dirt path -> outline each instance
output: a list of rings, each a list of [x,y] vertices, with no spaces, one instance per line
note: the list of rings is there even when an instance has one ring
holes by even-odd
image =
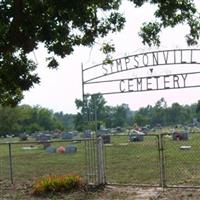
[[[156,188],[152,188],[144,187],[146,188],[130,187],[106,186],[104,189],[98,190],[94,192],[88,191],[89,192],[81,191],[68,194],[64,193],[54,195],[50,195],[47,197],[33,197],[31,194],[31,187],[27,185],[19,185],[11,188],[4,184],[0,186],[0,200],[28,200],[26,199],[33,200],[200,200],[200,189],[185,189],[181,188],[177,189],[168,189]]]

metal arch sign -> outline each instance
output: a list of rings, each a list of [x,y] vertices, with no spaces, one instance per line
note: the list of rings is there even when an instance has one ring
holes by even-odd
[[[136,92],[149,91],[171,89],[178,89],[185,88],[200,87],[200,49],[174,49],[170,50],[162,50],[142,53],[123,57],[115,59],[110,63],[103,63],[89,67],[84,69],[82,65],[82,84],[83,94],[93,94],[97,93],[106,94],[112,94],[123,93]]]

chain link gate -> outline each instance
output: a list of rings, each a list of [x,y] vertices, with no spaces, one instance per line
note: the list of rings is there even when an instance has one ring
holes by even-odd
[[[105,144],[106,159],[106,178],[107,182],[111,184],[133,185],[144,186],[142,185],[157,186],[163,186],[164,184],[163,179],[164,181],[164,166],[162,166],[164,156],[163,153],[163,148],[160,141],[159,135],[155,135],[144,135],[143,141],[132,142],[128,142],[128,135],[111,135],[111,144]]]
[[[188,140],[173,140],[172,134],[166,133],[156,135],[145,135],[143,141],[137,142],[127,143],[127,136],[112,136],[112,142],[109,144],[105,144],[106,154],[106,176],[107,182],[111,184],[134,185],[142,186],[144,185],[151,186],[172,187],[170,186],[185,187],[200,187],[200,141],[198,140],[200,133],[191,133]]]
[[[88,184],[95,185],[99,185],[104,184],[106,183],[105,172],[104,152],[104,148],[103,141],[102,137],[99,137],[95,139],[86,139],[85,142],[85,153],[86,171],[85,169],[86,175],[86,180]]]

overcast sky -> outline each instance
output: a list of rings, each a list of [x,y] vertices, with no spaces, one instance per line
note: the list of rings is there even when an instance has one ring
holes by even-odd
[[[60,66],[58,70],[51,70],[46,67],[47,64],[45,58],[48,56],[46,51],[42,45],[40,45],[39,49],[30,55],[38,65],[37,73],[39,74],[41,81],[39,85],[35,85],[35,87],[24,93],[25,97],[21,104],[28,104],[32,106],[39,105],[46,108],[51,109],[55,112],[63,111],[65,113],[76,113],[75,99],[77,98],[82,99],[81,67],[81,63],[83,63],[84,68],[103,62],[104,56],[99,52],[100,44],[96,44],[93,48],[77,47],[72,55],[68,56],[64,59],[59,59]],[[138,35],[139,29],[143,22],[153,20],[153,7],[147,4],[141,8],[136,8],[129,2],[123,1],[123,5],[121,11],[125,16],[127,21],[124,30],[119,33],[110,35],[108,38],[101,40],[99,42],[112,40],[116,47],[116,51],[112,56],[116,58],[148,51],[180,48],[188,48],[185,39],[185,35],[187,32],[187,27],[182,25],[178,26],[174,29],[166,29],[161,34],[161,46],[158,48],[151,48],[143,45],[141,40]],[[154,105],[156,101],[164,97],[168,105],[170,105],[174,102],[177,102],[181,104],[190,104],[200,100],[200,88],[194,88],[190,89],[166,90],[163,91],[143,92],[136,93],[120,94],[105,96],[108,105],[116,106],[124,103],[129,104],[129,106],[132,110],[136,110],[149,104]],[[199,48],[199,46],[195,46],[195,48]]]

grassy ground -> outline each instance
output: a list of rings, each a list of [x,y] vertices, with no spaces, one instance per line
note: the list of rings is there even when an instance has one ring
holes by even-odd
[[[43,149],[43,145],[33,144],[32,145],[33,149],[29,150],[22,149],[31,145],[31,144],[18,144],[12,145],[12,154],[13,158],[12,162],[13,170],[13,178],[14,184],[10,188],[9,157],[8,145],[0,145],[0,184],[1,192],[7,194],[19,195],[21,190],[25,194],[26,198],[29,194],[31,186],[35,179],[44,175],[51,174],[77,173],[84,177],[86,168],[85,161],[85,145],[84,141],[79,143],[73,143],[78,149],[77,153],[73,154],[60,154],[56,153],[50,154]],[[108,183],[131,184],[141,184],[160,185],[160,167],[158,145],[158,138],[154,135],[150,136],[148,135],[144,137],[144,141],[140,142],[128,142],[128,135],[123,136],[111,136],[111,145],[106,145],[105,150],[106,177]],[[200,185],[200,159],[199,155],[200,149],[200,133],[191,133],[188,141],[173,141],[171,137],[165,136],[163,137],[165,162],[166,184],[171,185],[175,185],[179,184],[184,185]],[[51,145],[57,147],[62,146],[66,147],[71,144],[71,142],[65,142],[61,143],[54,143]],[[87,198],[92,198],[97,194],[83,193],[76,196],[89,195]],[[192,146],[190,150],[181,150],[180,147],[184,145]],[[12,190],[17,192],[4,192],[7,190]],[[123,193],[117,194],[112,195],[128,195]],[[92,148],[89,145],[88,148]]]
[[[127,143],[127,136],[121,136],[119,137],[114,137],[112,141],[113,146],[106,146],[106,170],[107,178],[108,182],[114,182],[128,184],[128,183],[139,184],[143,183],[144,184],[159,185],[160,181],[160,167],[158,145],[158,138],[155,136],[145,136],[144,141],[135,143]],[[198,156],[200,151],[200,133],[191,133],[188,141],[173,141],[171,137],[167,136],[163,136],[163,147],[164,163],[166,184],[171,185],[177,184],[186,185],[200,185],[200,157]],[[187,150],[181,150],[180,147],[182,146],[191,146],[191,149]]]

